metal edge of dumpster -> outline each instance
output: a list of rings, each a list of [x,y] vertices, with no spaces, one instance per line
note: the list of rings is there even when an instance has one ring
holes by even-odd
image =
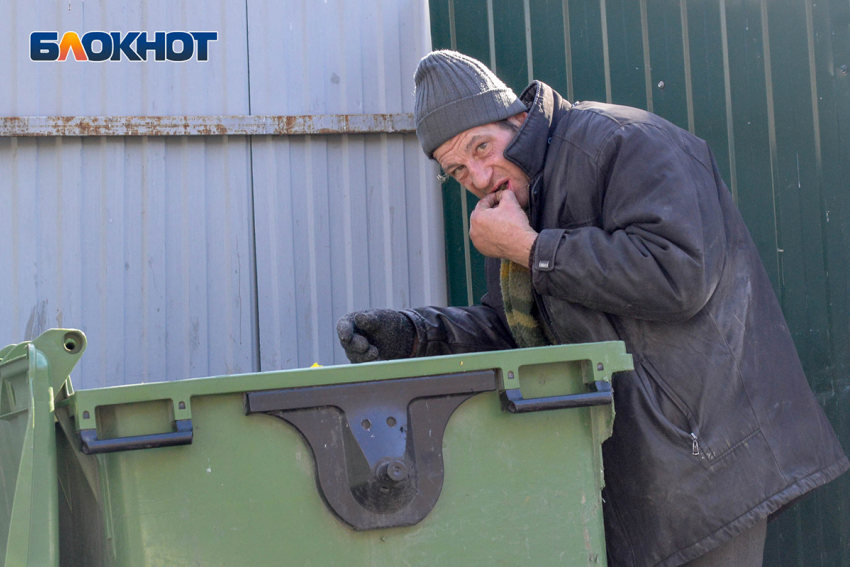
[[[286,398],[322,391],[343,393],[371,383],[367,390],[398,387],[419,377],[452,381],[452,376],[486,374],[496,378],[495,388],[503,392],[503,402],[510,413],[524,413],[566,407],[589,406],[589,431],[594,449],[588,454],[598,490],[604,484],[601,442],[610,435],[613,422],[613,407],[608,383],[613,373],[632,368],[632,361],[622,342],[609,342],[435,357],[363,364],[288,370],[121,386],[82,391],[59,403],[56,412],[60,422],[66,413],[73,416],[75,457],[79,460],[95,462],[99,471],[89,483],[95,495],[100,494],[104,542],[93,539],[94,526],[76,538],[65,531],[69,524],[65,522],[60,538],[60,547],[73,539],[72,561],[93,560],[69,563],[63,556],[60,564],[114,565],[127,559],[128,549],[138,549],[139,543],[119,518],[134,517],[122,507],[128,500],[106,463],[125,458],[116,455],[172,445],[186,445],[185,456],[191,454],[192,435],[183,435],[179,425],[187,422],[191,434],[193,417],[201,420],[201,426],[209,435],[209,422],[205,426],[203,415],[192,415],[196,402],[203,408],[203,398],[225,394],[244,394],[244,411],[249,413],[270,411],[274,414],[297,408],[289,401],[286,408],[257,404],[261,399],[278,397],[277,392],[286,392]],[[132,434],[128,437],[100,421],[105,408],[132,408],[133,413],[154,402],[163,402],[171,421],[172,433]],[[585,391],[574,396],[547,398],[533,388],[533,381],[520,380],[530,369],[565,363],[580,363],[579,376],[584,383]],[[338,501],[323,481],[322,467],[317,461],[316,482],[329,511],[354,530],[412,526],[428,514],[440,491],[436,490],[426,506],[412,515],[400,515],[397,520],[385,514],[381,521],[339,513],[333,502]],[[106,553],[98,558],[85,556],[84,546],[103,547]],[[591,553],[595,563],[604,551],[604,541],[597,540],[603,547]],[[601,407],[594,407],[602,397],[609,401]],[[407,466],[421,459],[403,460]],[[403,387],[404,394],[410,394],[410,387]],[[307,434],[307,444],[315,445]],[[303,427],[295,427],[304,435]]]
[[[54,408],[56,398],[72,393],[69,375],[87,346],[85,335],[80,331],[68,329],[50,329],[32,341],[7,346],[0,351],[0,475],[0,490],[3,494],[0,504],[0,567],[9,567],[21,565],[57,566],[59,562],[58,492]]]
[[[62,451],[70,451],[79,465],[75,482],[88,485],[97,501],[110,493],[100,485],[104,479],[98,473],[101,457],[84,454],[81,445],[81,418],[85,418],[86,409],[78,404],[68,376],[85,348],[85,337],[81,333],[62,329],[48,331],[32,342],[0,349],[0,366],[4,389],[14,388],[15,399],[4,393],[0,396],[3,419],[7,415],[6,406],[19,397],[20,384],[4,385],[15,377],[22,376],[33,401],[28,407],[14,407],[15,415],[25,415],[24,422],[35,424],[22,434],[38,440],[32,444],[34,451],[25,456],[26,443],[20,443],[21,463],[33,471],[30,482],[16,483],[14,498],[32,504],[25,514],[0,510],[0,529],[9,532],[8,542],[13,542],[15,555],[6,554],[0,567],[15,565],[52,565],[69,564],[62,557],[63,538],[67,539],[68,519],[61,528],[63,510],[61,497],[63,471],[57,471],[57,460],[65,462]],[[584,352],[588,364],[584,374],[589,393],[579,395],[580,400],[523,398],[519,382],[519,366],[512,371],[512,355],[504,353],[465,357],[466,363],[456,356],[440,357],[439,365],[452,373],[474,370],[486,367],[497,369],[505,410],[527,407],[517,412],[568,407],[577,401],[584,405],[598,405],[594,401],[611,395],[606,383],[614,372],[631,369],[632,362],[622,343],[598,343],[591,345],[567,345],[535,349],[535,363],[554,362],[569,352]],[[279,382],[280,372],[240,375],[240,386],[234,390],[226,380],[194,379],[176,382],[128,386],[86,392],[88,400],[120,395],[121,403],[140,397],[171,398],[176,412],[185,412],[191,424],[191,409],[177,400],[189,399],[189,389],[199,395],[232,391],[265,390]],[[609,435],[613,420],[613,406],[611,410],[593,410],[590,416],[595,425],[591,429],[596,447],[594,458],[600,488],[602,483],[601,441]],[[374,378],[380,381],[413,371],[421,362],[395,361],[370,368]],[[313,383],[319,372],[333,383],[340,371],[330,366],[323,369],[283,371],[294,382]],[[109,533],[109,518],[103,517],[105,541],[103,564],[112,564],[115,557],[108,552],[108,544],[114,544]],[[64,435],[57,439],[53,424],[57,419]],[[111,506],[102,500],[99,504],[107,516]],[[34,549],[45,550],[40,558],[33,555]],[[71,503],[66,491],[67,508]],[[19,496],[25,492],[31,497]]]

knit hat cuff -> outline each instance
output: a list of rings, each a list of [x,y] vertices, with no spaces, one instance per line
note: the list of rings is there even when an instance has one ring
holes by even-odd
[[[424,151],[429,158],[433,159],[433,153],[438,147],[458,134],[475,127],[503,120],[527,110],[526,106],[518,99],[513,91],[507,88],[499,88],[482,92],[456,100],[435,109],[424,116],[416,125],[416,132]]]

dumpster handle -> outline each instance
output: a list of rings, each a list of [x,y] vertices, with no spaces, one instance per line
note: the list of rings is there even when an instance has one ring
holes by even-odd
[[[167,433],[106,439],[97,439],[97,429],[88,429],[80,431],[81,449],[84,454],[93,454],[142,449],[191,444],[193,437],[192,419],[175,420],[176,431]]]
[[[589,392],[580,394],[571,395],[524,399],[519,388],[504,390],[502,394],[502,404],[504,409],[511,413],[517,413],[596,406],[611,404],[613,400],[611,385],[608,381],[595,381],[587,385]]]

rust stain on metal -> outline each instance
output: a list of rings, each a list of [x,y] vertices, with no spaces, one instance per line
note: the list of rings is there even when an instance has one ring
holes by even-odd
[[[415,131],[412,113],[396,114],[318,115],[279,116],[275,115],[207,116],[65,116],[57,117],[39,116],[17,117],[0,117],[0,137],[101,136],[213,136],[236,135],[316,135],[390,133],[409,133]]]

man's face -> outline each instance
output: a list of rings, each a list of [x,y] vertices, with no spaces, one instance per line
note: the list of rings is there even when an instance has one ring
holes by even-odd
[[[521,169],[504,157],[504,150],[514,138],[516,131],[501,124],[492,123],[464,131],[444,143],[435,150],[434,157],[440,164],[444,172],[452,176],[466,189],[480,199],[489,194],[501,190],[508,190],[513,192],[520,206],[526,209],[529,201],[529,179]],[[518,129],[525,119],[526,113],[522,113],[507,120]]]

